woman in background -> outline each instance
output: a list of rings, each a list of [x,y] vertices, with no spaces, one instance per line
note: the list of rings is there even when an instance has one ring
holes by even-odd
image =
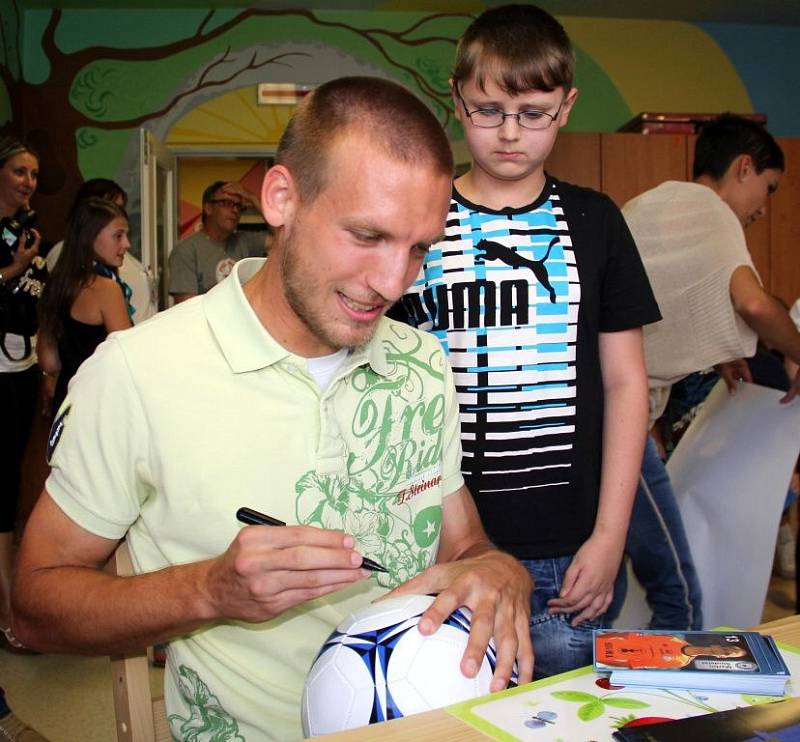
[[[119,268],[118,275],[131,289],[130,304],[134,311],[131,319],[134,324],[141,322],[155,314],[157,310],[156,291],[151,279],[141,262],[130,251],[125,254],[122,266]],[[127,204],[127,193],[116,181],[106,178],[92,178],[81,184],[76,193],[69,213],[70,217],[82,200],[91,197],[99,198],[114,202],[118,206],[125,209]],[[48,270],[52,273],[63,249],[63,240],[51,247],[46,256]]]
[[[10,631],[10,598],[9,591],[13,557],[13,543],[17,505],[20,487],[20,469],[32,422],[36,400],[38,377],[36,366],[35,337],[15,333],[5,318],[12,302],[19,300],[21,291],[13,292],[20,280],[30,272],[39,248],[39,235],[33,230],[21,238],[20,243],[10,256],[10,263],[5,258],[0,265],[0,300],[3,304],[0,319],[0,406],[2,418],[0,425],[0,543],[0,644],[6,649],[23,650]],[[16,217],[30,208],[30,199],[35,192],[38,180],[39,160],[35,152],[22,142],[3,136],[0,140],[0,218]],[[31,301],[32,293],[22,300]]]
[[[128,302],[129,291],[117,274],[129,246],[127,217],[124,210],[111,201],[89,197],[79,203],[69,221],[61,255],[49,279],[39,305],[39,364],[47,378],[53,397],[53,412],[57,411],[65,397],[68,383],[83,361],[89,357],[110,332],[129,328],[131,324]]]

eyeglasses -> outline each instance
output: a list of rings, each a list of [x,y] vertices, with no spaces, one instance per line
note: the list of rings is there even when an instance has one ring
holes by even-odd
[[[230,199],[211,199],[206,203],[218,204],[227,208],[237,210],[241,212],[246,209],[246,205],[238,201]]]
[[[507,117],[515,117],[520,127],[533,130],[540,130],[549,128],[553,122],[558,116],[563,105],[563,100],[554,114],[550,114],[546,112],[537,110],[527,110],[516,113],[507,113],[497,108],[478,108],[472,111],[468,109],[458,86],[456,86],[456,92],[467,116],[473,125],[480,128],[500,128]]]

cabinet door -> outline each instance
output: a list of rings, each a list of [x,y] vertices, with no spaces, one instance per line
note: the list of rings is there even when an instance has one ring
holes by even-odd
[[[587,187],[597,190],[601,190],[601,149],[599,133],[580,133],[560,132],[557,138],[553,149],[545,164],[545,169],[550,175],[573,184]]]
[[[782,138],[777,140],[785,153],[787,170],[783,176],[777,191],[769,200],[769,231],[771,267],[771,291],[790,306],[800,295],[800,257],[798,253],[800,249],[800,139],[790,139]]]
[[[621,207],[633,197],[667,180],[685,181],[687,173],[686,135],[670,134],[645,135],[634,133],[601,134],[601,155],[602,189]]]

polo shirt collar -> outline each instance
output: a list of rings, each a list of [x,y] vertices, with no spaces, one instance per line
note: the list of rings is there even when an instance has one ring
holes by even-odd
[[[259,271],[267,258],[246,258],[235,263],[229,276],[202,297],[203,309],[208,323],[231,370],[235,373],[242,373],[267,367],[290,355],[288,351],[275,341],[260,322],[243,291],[243,285]]]
[[[241,373],[258,370],[276,363],[292,354],[272,338],[257,317],[243,291],[243,285],[259,271],[267,258],[246,258],[235,263],[229,276],[202,297],[205,316],[226,360],[234,373]],[[392,343],[384,343],[392,332],[392,321],[382,317],[370,342],[354,351],[350,357],[348,365],[356,366],[367,364],[379,375],[388,377],[390,370],[387,349]]]

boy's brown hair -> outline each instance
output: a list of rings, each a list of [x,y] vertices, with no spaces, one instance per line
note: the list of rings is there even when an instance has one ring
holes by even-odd
[[[482,90],[487,79],[492,79],[509,94],[516,95],[532,89],[549,92],[561,86],[567,91],[572,88],[575,64],[575,55],[569,38],[564,29],[553,16],[538,7],[530,5],[507,5],[485,11],[468,27],[458,43],[455,66],[452,77],[455,86],[473,77]]]

